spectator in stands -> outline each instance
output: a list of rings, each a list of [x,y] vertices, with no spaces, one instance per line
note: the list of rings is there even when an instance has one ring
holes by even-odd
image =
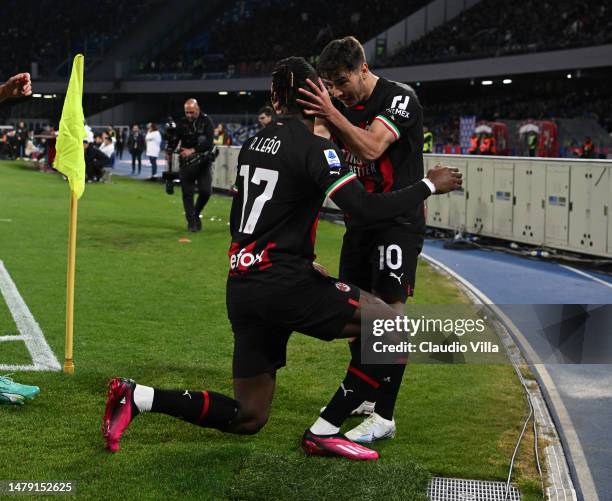
[[[103,153],[108,157],[110,161],[108,165],[102,167],[103,173],[103,181],[110,183],[111,179],[111,171],[114,167],[115,161],[115,148],[112,136],[106,134],[103,139],[103,142],[99,149]]]
[[[9,159],[13,160],[18,157],[18,152],[19,148],[16,130],[14,129],[8,131],[6,136],[6,140],[8,155]]]
[[[113,168],[114,166],[115,155],[113,142],[111,136],[107,135],[103,139],[101,145],[100,143],[99,148],[110,160],[110,167]]]
[[[582,148],[582,153],[581,157],[584,158],[593,158],[595,157],[594,146],[591,138],[590,137],[586,137]]]
[[[115,144],[116,154],[119,159],[122,159],[122,156],[126,139],[126,134],[124,129],[123,128],[119,128],[116,135],[116,140]]]
[[[162,139],[161,135],[155,123],[147,123],[147,133],[145,137],[146,145],[146,154],[151,165],[151,178],[155,178],[157,171],[157,160],[160,152]]]
[[[131,175],[135,175],[136,164],[136,160],[138,163],[138,176],[141,172],[141,160],[142,154],[145,149],[145,140],[142,134],[138,125],[134,124],[131,129],[131,133],[128,138],[127,143],[127,147],[132,157],[132,164]]]
[[[481,155],[496,155],[496,148],[495,139],[492,134],[483,134],[480,142],[479,151]]]
[[[273,109],[269,106],[263,106],[258,112],[258,120],[262,129],[272,123],[274,114]]]
[[[470,140],[470,146],[468,149],[468,154],[478,155],[480,148],[480,139],[478,135],[474,133],[474,134],[471,135]]]
[[[99,148],[95,147],[94,143],[90,143],[89,140],[85,140],[84,142],[86,173],[86,178],[87,182],[98,182],[104,177],[104,167],[110,166],[110,158],[105,155]]]
[[[23,121],[20,121],[16,129],[16,138],[18,150],[18,157],[25,157],[25,148],[27,139],[28,131],[27,127]]]
[[[20,73],[9,78],[4,84],[0,84],[0,102],[10,98],[24,97],[32,94],[32,88],[30,74],[28,73]]]
[[[8,133],[4,130],[0,130],[0,159],[10,159],[10,147],[8,141]]]
[[[231,136],[227,132],[224,123],[219,123],[214,130],[214,135],[213,144],[218,145],[232,145],[232,140]]]
[[[529,157],[535,157],[536,155],[537,150],[538,136],[536,132],[534,131],[530,131],[527,135],[527,144]]]
[[[26,139],[26,144],[24,152],[26,158],[30,158],[36,160],[38,159],[40,153],[40,149],[35,145],[34,140],[34,131],[28,131]]]
[[[424,129],[424,134],[423,153],[433,153],[433,134],[426,125],[422,128]]]

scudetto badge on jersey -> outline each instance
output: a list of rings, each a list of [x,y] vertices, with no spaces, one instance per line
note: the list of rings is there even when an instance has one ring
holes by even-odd
[[[335,169],[341,167],[341,163],[339,158],[335,150],[331,149],[328,149],[323,151],[327,162],[330,168],[331,169]]]
[[[348,285],[342,282],[335,282],[335,285],[337,289],[343,292],[348,292],[352,289]]]

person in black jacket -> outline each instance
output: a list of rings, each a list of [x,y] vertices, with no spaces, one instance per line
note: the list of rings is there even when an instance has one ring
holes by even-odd
[[[135,168],[136,160],[138,163],[138,176],[141,172],[141,158],[143,153],[145,149],[145,141],[144,137],[140,131],[139,126],[135,124],[132,127],[131,133],[128,138],[127,143],[127,147],[132,157],[132,166],[131,175],[135,175]]]
[[[85,141],[84,144],[85,154],[86,176],[87,182],[98,182],[104,177],[104,167],[109,166],[110,164],[110,158],[101,151],[92,143]]]
[[[124,129],[120,127],[117,131],[116,136],[116,154],[119,159],[122,159],[122,156],[125,144],[126,138],[126,133]]]
[[[20,121],[16,130],[16,137],[18,148],[18,157],[25,157],[25,149],[27,141],[28,129],[24,122]]]
[[[173,148],[179,147],[179,174],[182,190],[182,196],[188,231],[195,232],[202,230],[200,214],[210,197],[212,190],[212,172],[211,165],[214,158],[211,154],[213,149],[214,127],[212,120],[202,112],[196,99],[191,98],[185,102],[184,107],[185,117],[178,123]],[[199,194],[197,200],[194,205],[194,198],[196,186]]]

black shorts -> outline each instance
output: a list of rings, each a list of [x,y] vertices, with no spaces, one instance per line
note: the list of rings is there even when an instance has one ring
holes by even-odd
[[[422,250],[424,239],[421,234],[415,234],[411,228],[401,225],[395,225],[378,230],[355,228],[348,228],[344,236],[340,260],[340,268],[339,275],[340,279],[349,282],[366,291],[375,293],[388,303],[399,302],[406,302],[407,298],[413,295],[415,284],[417,261],[418,256]]]
[[[227,303],[228,315],[234,334],[233,374],[235,378],[245,378],[267,373],[274,373],[277,369],[286,365],[286,346],[291,333],[295,331],[326,341],[338,338],[343,329],[353,316],[359,300],[360,291],[356,287],[340,282],[336,279],[324,277],[312,268],[297,272],[278,280],[273,284],[266,284],[246,279],[229,279],[227,286]]]

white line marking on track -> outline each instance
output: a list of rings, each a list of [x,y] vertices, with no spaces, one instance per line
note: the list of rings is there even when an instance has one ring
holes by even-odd
[[[490,307],[499,317],[506,326],[515,336],[533,367],[540,377],[551,401],[551,405],[555,409],[561,425],[578,478],[584,499],[595,501],[600,500],[581,444],[569,414],[547,369],[522,333],[504,312],[493,303],[480,289],[456,272],[436,259],[422,251],[421,256],[428,261],[446,272],[462,284],[484,304]]]
[[[0,366],[0,368],[5,367],[12,367],[7,370],[21,370],[60,371],[61,367],[57,359],[48,344],[40,327],[32,315],[30,311],[17,289],[2,261],[0,261],[0,292],[4,298],[19,331],[31,355],[34,369],[28,368],[31,366]],[[26,369],[14,369],[14,367],[29,367]]]
[[[581,270],[565,265],[558,265],[561,267],[598,283],[608,287],[612,289],[612,283],[610,283],[604,280],[589,274]]]

